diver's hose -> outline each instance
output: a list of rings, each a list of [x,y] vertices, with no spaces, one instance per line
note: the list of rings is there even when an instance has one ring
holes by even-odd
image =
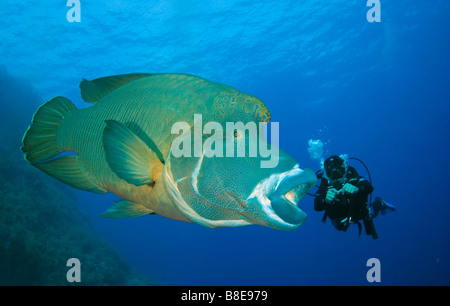
[[[356,160],[360,162],[365,168],[368,174],[369,180],[369,181],[372,185],[372,181],[370,172],[368,168],[363,161],[359,159],[354,157],[347,158],[350,160],[350,159],[352,160]]]
[[[368,174],[369,181],[372,186],[372,181],[370,172],[368,168],[363,161],[359,159],[354,157],[350,157],[349,159],[350,161],[350,159],[359,161],[365,168]],[[372,196],[373,192],[371,192],[369,196],[369,204],[368,202],[369,206],[372,202]]]

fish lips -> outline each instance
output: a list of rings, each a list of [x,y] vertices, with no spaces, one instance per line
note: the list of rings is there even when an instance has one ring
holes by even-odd
[[[271,207],[276,215],[283,221],[289,224],[284,228],[279,229],[294,229],[302,225],[306,221],[307,215],[298,205],[298,204],[309,191],[309,190],[315,186],[317,182],[317,178],[314,172],[310,169],[301,170],[300,168],[296,168],[286,173],[282,176],[277,184],[275,191],[269,197]]]

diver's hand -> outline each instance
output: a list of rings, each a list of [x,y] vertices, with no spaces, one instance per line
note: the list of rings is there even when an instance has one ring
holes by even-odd
[[[335,200],[338,193],[338,191],[334,188],[330,188],[332,189],[328,189],[325,200],[326,203],[330,203],[334,201]]]
[[[358,192],[359,188],[349,183],[347,183],[342,187],[341,192],[350,194],[354,194]]]

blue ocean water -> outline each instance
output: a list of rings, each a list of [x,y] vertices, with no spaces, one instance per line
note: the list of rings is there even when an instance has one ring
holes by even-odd
[[[370,169],[376,195],[397,206],[397,212],[377,217],[374,222],[380,237],[377,241],[363,234],[359,238],[356,225],[345,233],[336,231],[329,222],[321,224],[322,214],[314,211],[312,197],[308,196],[300,203],[309,216],[307,222],[295,231],[285,232],[259,226],[211,229],[158,216],[113,220],[97,217],[118,199],[113,194],[98,195],[77,191],[79,206],[88,216],[95,230],[142,274],[168,285],[373,285],[366,280],[368,258],[378,258],[381,262],[381,285],[450,285],[450,202],[447,198],[450,148],[449,144],[450,126],[450,2],[443,0],[428,2],[411,0],[381,1],[381,22],[368,22],[366,0],[315,1],[190,1],[80,1],[81,22],[68,22],[66,1],[5,1],[0,5],[0,66],[9,74],[34,87],[43,102],[57,95],[67,96],[79,107],[89,106],[80,99],[78,84],[80,80],[131,72],[179,72],[193,74],[228,85],[261,98],[272,112],[272,120],[280,123],[280,147],[294,157],[302,168],[320,169],[319,163],[311,159],[307,150],[308,139],[321,139],[326,143],[327,154],[345,154],[362,159]],[[7,137],[14,125],[5,123],[12,113],[18,121],[29,123],[38,103],[9,104],[4,95],[1,100],[2,137]],[[365,169],[355,162],[354,166],[365,176]]]

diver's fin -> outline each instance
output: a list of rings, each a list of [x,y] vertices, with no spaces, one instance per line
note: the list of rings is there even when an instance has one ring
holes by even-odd
[[[393,212],[397,211],[396,210],[396,207],[393,205],[388,203],[379,197],[378,196],[375,200],[375,201],[379,201],[381,203],[380,212],[383,215],[390,211]]]
[[[115,120],[106,120],[106,125],[103,136],[106,159],[111,169],[122,179],[131,184],[138,186],[154,182],[151,173],[155,166],[162,164],[156,153],[151,150],[140,138],[127,127],[121,123]]]
[[[130,74],[126,74],[99,78],[89,81],[84,79],[80,82],[79,86],[81,91],[81,96],[84,101],[96,104],[96,102],[100,99],[116,89],[127,83],[140,78],[148,76],[153,74],[143,73],[132,73]]]
[[[95,193],[105,193],[106,191],[101,188],[91,181],[88,177],[85,172],[83,172],[78,159],[78,156],[69,155],[65,156],[59,157],[46,162],[36,163],[31,164],[51,176],[70,186],[78,189]]]
[[[125,200],[120,200],[122,201],[117,201],[114,205],[107,209],[104,213],[100,214],[101,217],[110,218],[131,218],[138,217],[149,214],[155,214],[153,211],[145,207],[144,205],[129,201]]]
[[[25,159],[31,163],[43,161],[53,157],[59,153],[63,152],[65,150],[57,146],[56,139],[57,131],[66,113],[76,109],[70,100],[63,97],[55,97],[38,108],[32,119],[32,123],[27,130],[22,140],[23,145],[21,149],[25,154]]]

